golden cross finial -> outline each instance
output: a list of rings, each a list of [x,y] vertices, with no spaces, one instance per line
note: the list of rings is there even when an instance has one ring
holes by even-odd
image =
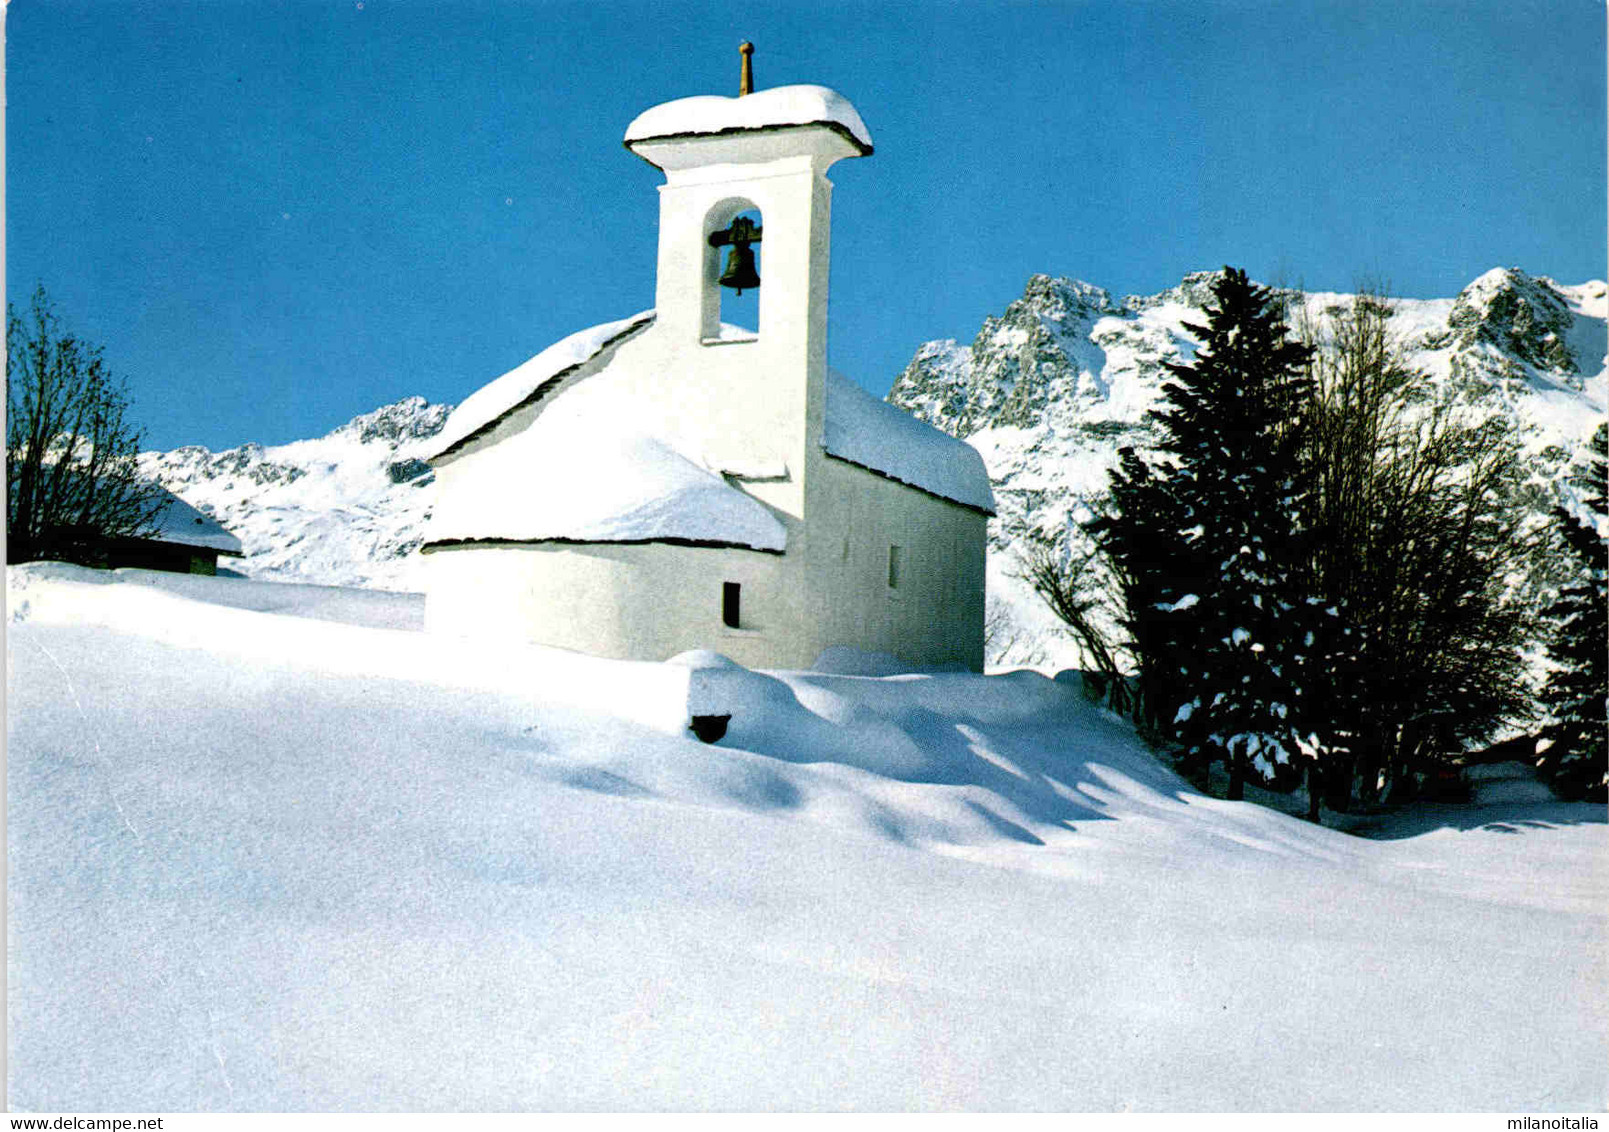
[[[754,46],[750,41],[745,41],[740,44],[739,50],[742,57],[741,64],[739,96],[747,95],[753,92],[752,56],[754,51]]]

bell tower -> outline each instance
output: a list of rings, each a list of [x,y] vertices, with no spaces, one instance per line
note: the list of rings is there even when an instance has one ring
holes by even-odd
[[[710,312],[719,310],[718,282],[725,260],[720,250],[732,244],[709,241],[745,212],[760,213],[768,270],[760,292],[783,325],[807,318],[813,290],[825,287],[829,245],[831,183],[825,178],[828,167],[841,158],[870,155],[871,138],[857,112],[841,95],[820,86],[787,86],[753,93],[752,43],[739,47],[742,59],[738,97],[706,96],[681,99],[652,108],[633,121],[624,139],[627,148],[666,174],[661,199],[656,307],[661,324],[691,324],[700,339],[719,336]],[[757,331],[763,337],[773,328],[761,325]]]
[[[807,436],[819,438],[824,401],[832,185],[825,174],[833,162],[872,153],[870,133],[849,101],[826,87],[800,85],[753,91],[752,44],[742,44],[739,95],[683,98],[648,109],[629,125],[624,141],[628,149],[666,174],[661,187],[654,335],[680,357],[703,355],[692,366],[741,401],[753,396],[778,407],[746,414],[748,430],[776,437],[793,469],[803,469]],[[759,300],[758,323],[741,334],[722,329],[722,281],[752,286],[752,256],[762,250],[756,288]]]

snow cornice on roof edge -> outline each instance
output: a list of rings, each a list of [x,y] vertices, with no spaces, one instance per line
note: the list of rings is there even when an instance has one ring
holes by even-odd
[[[471,395],[452,412],[437,438],[437,446],[427,459],[433,462],[457,452],[471,441],[487,433],[514,412],[543,398],[568,376],[653,322],[656,314],[651,308],[625,319],[595,326],[567,336]]]
[[[438,500],[430,520],[429,547],[491,543],[666,543],[783,552],[787,545],[786,527],[765,504],[683,455],[664,439],[642,433],[610,434],[577,427],[588,422],[568,419],[557,424],[538,422],[518,466],[531,484],[555,485],[553,490],[513,492],[498,489],[506,485],[507,468],[472,461],[457,492]]]
[[[741,96],[695,96],[660,104],[640,114],[627,128],[623,143],[652,164],[658,164],[636,149],[639,145],[687,139],[718,137],[802,127],[823,127],[841,136],[861,157],[873,153],[872,137],[859,114],[845,97],[826,87],[806,84],[778,87]]]
[[[629,538],[592,538],[543,536],[530,538],[493,537],[467,538],[448,537],[430,540],[421,544],[420,551],[426,552],[463,547],[503,546],[516,547],[548,545],[569,546],[589,546],[598,545],[621,546],[664,545],[694,549],[741,550],[774,555],[782,555],[786,547],[758,546],[747,542],[677,537],[672,536]]]
[[[991,518],[997,513],[992,505],[986,507],[974,502],[968,502],[918,484],[886,471],[832,451],[823,444],[823,452],[826,457],[857,468],[881,479],[885,479],[938,500],[949,503]]]
[[[821,444],[826,455],[946,501],[991,516],[996,513],[991,481],[981,453],[965,442],[876,397],[830,366],[827,372],[825,419]]]

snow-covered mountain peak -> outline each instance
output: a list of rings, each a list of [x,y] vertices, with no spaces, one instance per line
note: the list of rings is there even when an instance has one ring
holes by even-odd
[[[1458,345],[1489,344],[1541,370],[1559,374],[1576,374],[1596,369],[1603,356],[1581,358],[1574,355],[1570,341],[1576,316],[1565,296],[1550,279],[1533,277],[1516,268],[1493,268],[1470,283],[1458,294],[1448,318],[1448,327]]]
[[[1021,306],[1047,322],[1060,323],[1092,315],[1118,313],[1120,309],[1106,290],[1084,281],[1065,277],[1055,277],[1044,274],[1035,274],[1030,279],[1021,298],[1012,303],[1012,307]],[[1007,318],[1012,316],[1013,310],[1008,307]]]
[[[1010,303],[1002,315],[988,317],[969,351],[949,339],[924,345],[896,381],[889,400],[958,436],[966,437],[989,422],[997,426],[1026,425],[1039,418],[1053,403],[1086,404],[1103,401],[1110,392],[1101,377],[1107,359],[1092,337],[1101,321],[1126,316],[1106,290],[1075,279],[1038,274],[1031,277],[1022,296]]]
[[[1166,376],[1165,365],[1192,355],[1196,339],[1189,326],[1203,323],[1221,270],[1190,273],[1176,286],[1150,296],[1128,296],[1117,304],[1105,290],[1076,280],[1037,275],[1001,315],[988,317],[969,348],[948,339],[924,344],[894,383],[889,400],[955,434],[969,437],[989,429],[1045,428],[1060,435],[1067,426],[1106,422],[1138,427]],[[1586,394],[1585,411],[1600,403],[1604,353],[1605,284],[1597,281],[1569,287],[1507,267],[1483,273],[1451,300],[1393,300],[1392,326],[1411,359],[1432,380],[1454,380],[1485,391],[1516,379],[1548,390],[1561,385]],[[1281,292],[1315,318],[1350,305],[1351,294]]]
[[[415,395],[360,415],[329,433],[329,437],[346,436],[355,437],[361,444],[377,441],[400,442],[429,439],[439,433],[452,409],[451,405],[427,403],[423,397]]]
[[[1170,307],[1184,307],[1203,312],[1213,301],[1213,287],[1224,274],[1224,268],[1214,270],[1193,272],[1185,275],[1179,285],[1150,296],[1129,296],[1124,299],[1124,306],[1135,311],[1144,311]]]

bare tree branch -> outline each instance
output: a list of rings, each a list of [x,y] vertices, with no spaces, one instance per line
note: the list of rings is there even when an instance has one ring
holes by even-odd
[[[6,466],[8,493],[7,561],[15,562],[49,558],[95,565],[102,557],[106,539],[149,535],[165,502],[138,475],[137,460],[142,434],[129,423],[127,388],[108,371],[99,347],[87,345],[61,327],[43,287],[38,287],[25,317],[7,304],[7,388]]]

